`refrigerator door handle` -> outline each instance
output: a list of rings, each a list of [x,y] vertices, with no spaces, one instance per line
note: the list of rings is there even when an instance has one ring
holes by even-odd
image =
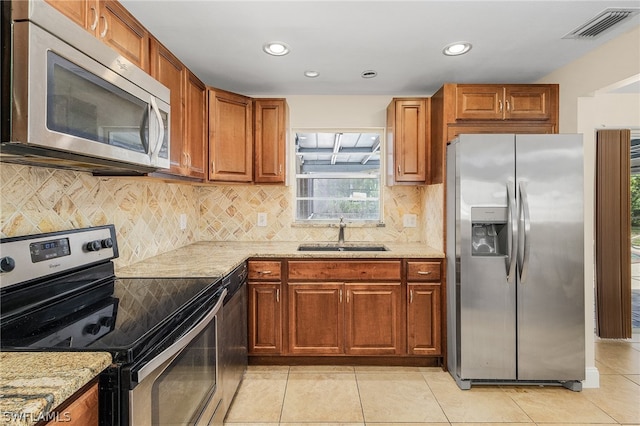
[[[508,254],[506,265],[507,271],[507,283],[513,283],[515,272],[517,254],[518,228],[518,222],[515,192],[515,183],[510,180],[506,184],[507,189],[508,207]]]
[[[530,253],[530,243],[529,239],[530,233],[530,219],[529,204],[526,189],[526,182],[520,181],[519,184],[519,189],[521,204],[520,203],[519,219],[521,238],[519,238],[519,253],[523,254],[519,258],[519,267],[520,283],[524,284],[526,280]]]

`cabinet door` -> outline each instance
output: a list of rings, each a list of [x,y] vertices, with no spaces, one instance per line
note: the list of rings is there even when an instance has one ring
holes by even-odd
[[[227,92],[216,90],[209,90],[209,180],[216,181],[252,182],[253,170],[252,106],[250,98]]]
[[[547,120],[551,119],[551,88],[548,86],[505,86],[505,118],[511,120]]]
[[[441,314],[440,307],[441,305],[440,284],[423,284],[407,283],[408,294],[407,327],[408,353],[418,355],[441,355]]]
[[[291,355],[300,354],[323,355],[340,354],[344,353],[344,328],[343,283],[307,283],[303,284],[289,283],[288,289],[289,313],[289,351]]]
[[[184,74],[186,69],[182,63],[167,49],[155,39],[151,40],[151,55],[153,59],[151,65],[151,75],[157,80],[170,89],[171,116],[170,127],[170,173],[182,174],[182,169],[186,164],[184,144]]]
[[[254,99],[254,108],[255,168],[254,183],[285,183],[285,158],[288,108],[285,99]]]
[[[359,284],[345,284],[346,295],[345,311],[346,353],[352,355],[373,355],[400,354],[404,352],[402,333],[404,326],[402,310],[402,292],[400,283],[359,283]]]
[[[186,95],[185,110],[185,118],[184,140],[187,146],[186,149],[187,174],[192,177],[202,179],[206,178],[206,149],[207,145],[206,138],[207,131],[206,122],[206,87],[194,74],[187,70],[185,94]]]
[[[149,35],[145,28],[118,2],[114,0],[100,0],[99,5],[99,18],[95,33],[103,42],[117,51],[143,70],[149,72]]]
[[[282,319],[281,296],[281,283],[248,282],[249,295],[248,299],[249,307],[248,312],[249,354],[280,354],[282,351]]]
[[[97,0],[44,0],[49,4],[72,20],[78,25],[85,29],[96,28],[98,21],[98,7]]]
[[[456,90],[456,119],[461,120],[502,120],[504,116],[504,89],[502,86],[482,85],[457,85]]]
[[[394,168],[395,182],[406,182],[425,183],[427,174],[427,123],[428,115],[426,98],[406,100],[396,100],[395,105],[394,148]]]

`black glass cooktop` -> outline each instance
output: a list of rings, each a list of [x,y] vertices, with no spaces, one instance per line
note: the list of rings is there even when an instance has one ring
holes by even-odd
[[[3,349],[54,350],[103,350],[111,352],[115,360],[132,360],[149,350],[153,345],[175,329],[189,327],[188,321],[195,321],[199,312],[212,308],[222,289],[221,280],[206,278],[115,278],[111,275],[103,275],[110,271],[102,266],[80,273],[71,281],[66,277],[29,287],[5,290],[1,296],[2,310],[0,342]],[[28,308],[24,308],[26,300]]]

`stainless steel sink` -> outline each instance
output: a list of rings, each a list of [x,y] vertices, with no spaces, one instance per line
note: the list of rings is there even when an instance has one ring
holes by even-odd
[[[334,251],[338,252],[347,251],[359,251],[357,252],[366,251],[388,251],[388,248],[383,245],[369,244],[326,244],[302,244],[298,246],[298,251]]]

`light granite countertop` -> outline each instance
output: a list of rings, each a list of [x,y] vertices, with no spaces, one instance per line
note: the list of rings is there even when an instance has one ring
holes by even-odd
[[[284,242],[266,241],[264,242],[197,242],[122,268],[117,268],[116,277],[219,277],[223,276],[248,259],[253,257],[266,258],[340,258],[351,259],[366,258],[370,259],[389,258],[444,258],[444,253],[421,243],[379,242],[349,242],[345,245],[369,244],[374,245],[383,245],[389,250],[380,251],[337,252],[333,251],[297,251],[299,244],[336,244],[332,242]]]
[[[112,359],[110,353],[100,352],[1,352],[0,357],[0,425],[35,425],[39,420],[55,418],[55,408],[96,377],[107,367],[111,364]],[[65,420],[63,413],[59,413],[58,419]]]

